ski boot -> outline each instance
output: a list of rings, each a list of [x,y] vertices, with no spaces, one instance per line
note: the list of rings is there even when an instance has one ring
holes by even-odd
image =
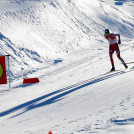
[[[112,66],[112,70],[111,68],[110,72],[115,71],[115,68],[113,63]]]
[[[111,67],[113,68],[109,71],[111,72],[115,71],[115,67]]]
[[[128,67],[125,63],[124,65],[127,70]]]

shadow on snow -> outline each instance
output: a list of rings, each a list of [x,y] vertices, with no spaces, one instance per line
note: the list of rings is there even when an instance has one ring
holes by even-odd
[[[0,117],[2,117],[10,114],[17,111],[19,112],[19,110],[23,110],[23,112],[18,113],[20,114],[15,114],[17,115],[10,117],[12,118],[20,115],[33,109],[48,105],[52,104],[64,98],[61,98],[71,93],[83,88],[99,82],[101,82],[107,79],[109,79],[123,74],[126,73],[133,71],[134,71],[134,68],[132,68],[132,69],[125,72],[123,71],[115,72],[111,74],[107,74],[103,75],[90,79],[83,81],[67,87],[53,92],[40,97],[27,102],[19,105],[10,109],[7,110],[0,113]],[[48,97],[52,97],[48,99],[47,99]],[[39,101],[43,101],[44,102],[39,102]],[[44,100],[45,99],[47,100]]]
[[[130,119],[125,119],[119,120],[115,119],[113,121],[113,119],[109,121],[116,124],[117,125],[123,125],[134,124],[134,118],[128,118]]]
[[[122,5],[126,2],[131,2],[132,1],[133,3],[134,0],[114,0],[116,5]]]
[[[7,0],[8,1],[12,3],[16,3],[20,4],[24,3],[28,1],[29,3],[29,1],[38,2],[52,2],[56,0]],[[1,1],[5,1],[5,0],[1,0]]]

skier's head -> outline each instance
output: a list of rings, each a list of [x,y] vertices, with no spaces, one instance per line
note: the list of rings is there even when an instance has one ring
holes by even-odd
[[[105,29],[105,35],[108,36],[110,34],[109,29]]]

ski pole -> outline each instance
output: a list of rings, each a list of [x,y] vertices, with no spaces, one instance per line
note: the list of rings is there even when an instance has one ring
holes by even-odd
[[[10,71],[9,60],[9,56],[11,55],[6,55],[8,60],[8,69],[9,75],[8,73],[9,77],[9,89],[11,89],[11,82],[10,75]]]

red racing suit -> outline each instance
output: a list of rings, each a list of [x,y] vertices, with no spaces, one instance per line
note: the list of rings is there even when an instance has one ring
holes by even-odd
[[[123,64],[125,64],[124,60],[120,57],[120,52],[117,41],[117,37],[118,35],[118,39],[120,43],[120,34],[116,34],[110,33],[110,35],[108,36],[104,35],[105,37],[109,42],[109,53],[111,64],[114,64],[113,58],[112,54],[113,56],[113,54],[115,50],[118,58],[122,63]]]

